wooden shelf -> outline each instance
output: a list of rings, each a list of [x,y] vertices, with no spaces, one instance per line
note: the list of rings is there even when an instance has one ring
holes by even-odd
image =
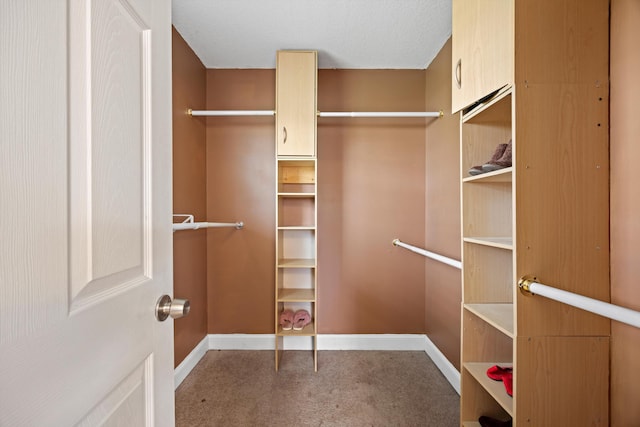
[[[315,268],[316,264],[316,259],[279,259],[277,267],[282,268]]]
[[[312,320],[309,324],[304,327],[301,331],[291,330],[286,331],[282,330],[281,326],[278,327],[278,331],[276,335],[279,336],[312,336],[316,335],[315,330],[315,322]]]
[[[315,293],[314,289],[287,288],[279,288],[278,291],[277,302],[315,302]]]
[[[464,304],[464,308],[477,316],[506,335],[513,339],[514,335],[514,317],[513,304],[507,303],[484,303],[480,304]]]
[[[513,239],[510,237],[467,237],[463,238],[464,243],[465,242],[481,245],[499,248],[509,250],[513,250]]]
[[[500,90],[500,92],[493,97],[466,114],[463,115],[462,119],[463,123],[472,122],[489,122],[494,121],[496,117],[501,118],[508,112],[510,113],[511,109],[511,99],[510,97],[514,86],[509,85]]]
[[[462,423],[463,427],[481,427],[481,425],[479,422],[475,421],[465,421]]]
[[[467,177],[462,179],[463,183],[467,183],[496,182],[512,182],[513,167],[507,167],[499,170],[488,172],[481,174]]]
[[[287,198],[315,198],[315,193],[313,192],[279,192],[277,193],[278,197]]]
[[[310,230],[312,231],[316,229],[316,227],[314,226],[278,226],[277,229],[280,230]]]
[[[495,365],[506,366],[511,366],[511,362],[493,362],[485,363],[473,362],[464,363],[464,367],[476,380],[496,401],[509,415],[513,417],[513,398],[506,393],[505,387],[502,381],[496,381],[487,377],[486,372],[490,367]]]

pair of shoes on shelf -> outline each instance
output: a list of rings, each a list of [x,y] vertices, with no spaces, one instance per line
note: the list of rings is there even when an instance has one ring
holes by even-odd
[[[496,365],[494,365],[487,370],[487,376],[492,379],[498,381],[502,381],[505,387],[506,391],[509,396],[512,396],[513,374],[513,367],[503,367]]]
[[[486,416],[480,416],[478,420],[481,426],[482,427],[511,427],[512,425],[512,420],[503,421]]]
[[[512,142],[510,139],[507,144],[499,144],[488,162],[480,166],[472,166],[468,172],[472,176],[512,166]]]
[[[307,325],[311,322],[311,317],[308,311],[303,309],[297,310],[294,314],[293,310],[285,309],[280,314],[279,319],[279,323],[283,330],[287,331],[292,330],[300,331]]]

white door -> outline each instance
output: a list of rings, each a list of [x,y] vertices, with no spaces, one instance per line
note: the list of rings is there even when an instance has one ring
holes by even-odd
[[[173,321],[159,323],[153,314],[157,298],[172,290],[171,163],[170,0],[3,0],[0,13],[0,426],[61,426],[88,425],[129,426],[174,425],[173,382]]]

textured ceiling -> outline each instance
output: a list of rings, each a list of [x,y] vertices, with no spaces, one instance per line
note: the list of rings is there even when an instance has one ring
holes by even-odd
[[[275,68],[275,51],[283,49],[305,49],[318,51],[319,68],[362,69],[425,69],[434,58],[451,34],[451,0],[172,0],[173,25],[186,41],[207,68]]]

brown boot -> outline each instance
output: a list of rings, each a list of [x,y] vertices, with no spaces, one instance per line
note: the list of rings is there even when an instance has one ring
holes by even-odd
[[[496,148],[491,158],[488,163],[499,161],[503,156],[508,144],[499,144]],[[483,170],[483,166],[479,166],[474,166],[468,170],[469,175],[477,175],[488,171]]]
[[[505,150],[500,158],[496,160],[491,160],[482,166],[481,168],[484,172],[488,172],[512,166],[512,142],[510,139]]]

